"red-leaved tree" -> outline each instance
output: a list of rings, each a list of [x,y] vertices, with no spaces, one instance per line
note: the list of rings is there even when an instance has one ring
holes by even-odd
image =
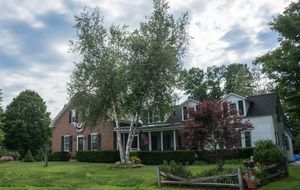
[[[189,109],[189,117],[185,124],[185,127],[181,130],[182,136],[182,143],[185,148],[190,149],[211,150],[213,154],[219,169],[222,169],[225,162],[225,155],[228,156],[229,150],[235,147],[239,147],[241,142],[241,133],[246,130],[251,128],[252,126],[248,121],[244,122],[237,112],[235,108],[231,108],[229,102],[223,101],[217,101],[210,99],[206,99],[198,104],[195,109]]]

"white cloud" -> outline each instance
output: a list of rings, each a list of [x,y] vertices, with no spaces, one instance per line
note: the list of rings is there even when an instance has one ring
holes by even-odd
[[[234,1],[213,1],[207,2],[204,10],[198,12],[197,10],[192,9],[190,31],[190,35],[194,38],[191,42],[190,53],[192,56],[190,66],[205,68],[211,65],[218,65],[226,63],[239,62],[243,60],[247,60],[253,58],[266,52],[266,49],[261,49],[256,40],[256,34],[261,31],[268,30],[267,22],[268,24],[276,14],[281,13],[290,2],[282,0],[274,2],[265,0],[261,1],[244,1],[236,0]],[[225,34],[238,25],[240,25],[242,29],[247,32],[247,38],[251,41],[251,45],[247,49],[247,51],[238,53],[226,50],[232,43],[220,40]],[[237,37],[241,44],[246,39]]]
[[[185,63],[187,67],[196,66],[204,69],[209,66],[251,60],[257,56],[262,54],[269,50],[261,44],[267,43],[265,38],[259,38],[258,34],[264,32],[268,35],[269,30],[267,25],[277,13],[281,13],[290,2],[286,0],[268,1],[270,0],[234,0],[230,1],[182,0],[169,0],[172,13],[178,16],[180,12],[190,11],[190,25],[189,32],[192,37],[188,59],[191,62]],[[28,88],[37,91],[45,100],[53,118],[67,101],[67,96],[66,84],[74,67],[74,61],[79,60],[78,55],[68,53],[69,45],[67,41],[73,39],[72,35],[64,39],[59,38],[52,41],[45,38],[45,50],[30,53],[23,52],[20,46],[22,38],[17,38],[18,36],[9,32],[9,28],[1,27],[0,32],[0,52],[10,56],[20,63],[19,65],[27,66],[20,68],[8,68],[0,71],[0,88],[2,88],[4,93],[4,105],[6,105],[21,91]],[[12,0],[8,1],[0,1],[0,23],[18,24],[24,23],[30,26],[34,30],[46,30],[48,25],[44,18],[52,14],[59,14],[63,19],[73,22],[73,16],[78,14],[86,7],[91,10],[97,6],[103,11],[106,24],[127,24],[132,28],[136,28],[152,10],[152,1],[140,0],[135,1],[115,0],[70,0],[66,1],[56,0],[29,0],[25,1]],[[230,32],[234,34],[230,38],[223,37]],[[240,34],[234,35],[235,29],[239,29]],[[57,35],[63,34],[65,31],[57,31]],[[33,40],[32,44],[25,44],[31,47],[35,45]],[[0,56],[0,66],[5,63],[1,62],[1,53]],[[44,59],[39,57],[47,54]],[[276,47],[271,43],[272,48]]]
[[[7,31],[3,29],[0,29],[0,34],[1,38],[0,43],[0,52],[4,53],[5,54],[11,55],[15,55],[19,54],[20,51],[18,43],[14,38],[14,36],[12,35]]]
[[[23,1],[15,0],[12,0],[8,1],[1,1],[0,4],[1,9],[0,14],[0,21],[5,21],[9,20],[14,21],[19,21],[27,23],[33,27],[34,28],[40,28],[44,27],[44,23],[40,21],[39,17],[44,15],[52,11],[62,13],[62,14],[67,12],[67,8],[63,2],[64,1],[56,0],[42,0],[44,1],[37,0]]]

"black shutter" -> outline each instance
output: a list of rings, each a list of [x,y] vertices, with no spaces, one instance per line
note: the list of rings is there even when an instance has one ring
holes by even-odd
[[[69,136],[69,152],[72,152],[72,136]]]
[[[69,123],[73,122],[72,121],[72,111],[70,109],[69,114]]]
[[[89,133],[88,138],[88,150],[91,150],[91,135]]]
[[[97,134],[98,145],[97,150],[101,150],[101,134]]]
[[[61,136],[61,152],[65,151],[64,150],[64,136]]]

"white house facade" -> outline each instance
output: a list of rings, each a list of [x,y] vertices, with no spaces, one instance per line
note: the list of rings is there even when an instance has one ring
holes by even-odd
[[[231,93],[222,99],[236,105],[234,105],[241,114],[240,114],[243,118],[243,120],[247,120],[253,125],[253,129],[245,132],[242,136],[242,147],[251,147],[255,146],[255,142],[262,140],[270,140],[277,144],[287,157],[289,161],[293,161],[293,157],[292,136],[288,129],[284,125],[284,118],[282,108],[278,96],[274,93],[267,94],[254,96],[244,97]]]

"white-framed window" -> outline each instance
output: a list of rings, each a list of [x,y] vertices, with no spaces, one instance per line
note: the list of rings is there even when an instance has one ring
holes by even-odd
[[[65,135],[64,138],[64,150],[65,152],[69,152],[70,150],[70,140],[71,136],[69,135]]]
[[[83,151],[84,149],[84,136],[82,135],[78,135],[77,138],[77,151]]]
[[[76,110],[74,109],[72,110],[71,111],[71,123],[72,123],[76,122]]]
[[[99,148],[99,144],[98,133],[92,133],[91,136],[91,146],[90,144],[91,150],[98,150]]]
[[[239,116],[241,116],[241,117],[246,115],[245,112],[246,111],[245,108],[244,100],[239,100],[236,102],[231,102],[230,104],[230,108],[236,110]]]

